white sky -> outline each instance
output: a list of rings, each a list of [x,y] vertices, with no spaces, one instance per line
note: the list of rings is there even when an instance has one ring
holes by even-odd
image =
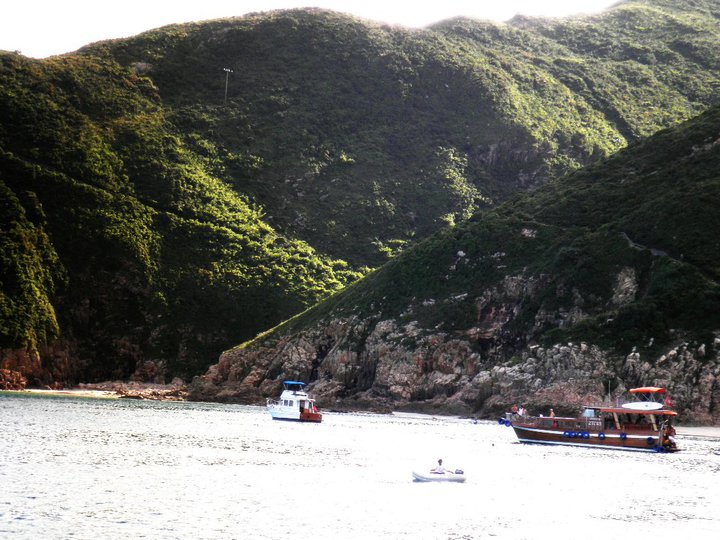
[[[420,27],[458,15],[503,22],[516,14],[555,16],[599,12],[618,0],[413,0],[406,1],[386,0],[4,0],[0,12],[0,50],[19,51],[25,55],[38,58],[76,50],[82,46],[96,41],[130,36],[168,24],[188,22],[243,15],[252,12],[301,7],[320,7],[351,14],[372,20],[413,27]]]

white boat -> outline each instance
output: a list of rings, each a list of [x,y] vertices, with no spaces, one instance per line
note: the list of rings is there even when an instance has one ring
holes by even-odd
[[[274,420],[284,420],[304,422],[314,422],[318,423],[322,421],[322,414],[318,412],[315,404],[315,400],[310,398],[304,389],[305,385],[303,381],[283,381],[283,390],[279,399],[275,400],[267,398],[267,408]]]
[[[414,471],[412,472],[413,478],[415,482],[457,482],[461,483],[467,481],[463,471],[459,470],[447,471],[443,473],[427,472],[429,473],[421,473]]]

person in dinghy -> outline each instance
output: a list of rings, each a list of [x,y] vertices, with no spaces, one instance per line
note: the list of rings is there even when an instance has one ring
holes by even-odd
[[[442,459],[438,459],[438,465],[429,471],[432,474],[438,474],[463,475],[464,471],[460,469],[449,470],[444,467]]]
[[[438,465],[429,471],[433,474],[444,474],[448,471],[442,466],[443,461],[442,459],[438,459]]]

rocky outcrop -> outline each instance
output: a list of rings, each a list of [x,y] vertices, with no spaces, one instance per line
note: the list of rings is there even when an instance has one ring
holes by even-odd
[[[643,357],[635,351],[624,357],[588,343],[567,343],[545,348],[535,345],[524,346],[507,359],[500,341],[490,352],[480,347],[477,339],[467,339],[469,335],[484,339],[501,334],[508,311],[500,308],[494,322],[462,336],[422,330],[413,322],[402,325],[394,320],[362,321],[351,318],[332,321],[319,329],[226,352],[204,376],[196,378],[190,386],[190,399],[259,403],[278,394],[282,379],[298,379],[312,382],[310,389],[322,407],[334,409],[402,410],[493,417],[506,411],[514,404],[521,404],[535,414],[547,413],[552,406],[560,414],[574,414],[582,404],[622,400],[628,388],[643,385],[661,385],[668,388],[684,422],[709,424],[720,423],[720,333],[709,343],[679,342],[655,357]]]
[[[33,387],[60,388],[77,379],[78,371],[77,363],[73,358],[70,345],[66,342],[61,340],[55,340],[36,349],[31,347],[16,349],[0,349],[0,369],[16,373],[20,375],[24,381],[22,388],[29,386]]]
[[[0,390],[24,390],[27,385],[27,379],[20,373],[13,370],[0,368]]]
[[[40,376],[43,370],[39,352],[30,348],[25,349],[0,349],[0,389],[9,390],[19,390],[24,389],[27,385],[27,378]]]
[[[167,401],[184,401],[187,397],[187,389],[182,379],[176,378],[169,384],[145,383],[134,381],[109,381],[100,383],[80,384],[75,388],[81,390],[100,391],[113,393],[122,398],[144,400]]]
[[[55,389],[72,388],[82,379],[84,362],[80,359],[74,344],[66,340],[55,340],[36,349],[31,347],[20,349],[0,349],[0,389],[20,390],[27,388]],[[130,393],[134,393],[144,386],[158,390],[160,394],[164,393],[166,368],[165,362],[146,360],[137,362],[135,370],[127,382],[97,383],[101,385],[131,385]],[[176,395],[169,395],[171,399],[183,397],[180,392]],[[150,395],[143,398],[153,399]],[[121,340],[115,340],[116,346]],[[184,384],[181,380],[182,387],[184,392]],[[108,390],[116,391],[116,387]],[[175,391],[168,391],[168,395]],[[129,345],[126,349],[132,349]]]

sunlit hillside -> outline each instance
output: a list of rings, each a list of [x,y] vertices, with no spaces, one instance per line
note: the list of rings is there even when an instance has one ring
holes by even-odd
[[[328,11],[298,10],[171,26],[129,38],[89,45],[76,53],[36,61],[14,53],[0,53],[0,187],[3,191],[0,286],[0,342],[4,367],[27,376],[30,385],[134,377],[157,380],[200,373],[223,351],[316,304],[434,233],[452,235],[484,217],[478,213],[610,155],[631,142],[695,116],[718,101],[718,2],[624,2],[598,16],[560,21],[519,19],[502,26],[467,20],[444,21],[422,31],[387,26]],[[417,282],[413,276],[394,295]]]

